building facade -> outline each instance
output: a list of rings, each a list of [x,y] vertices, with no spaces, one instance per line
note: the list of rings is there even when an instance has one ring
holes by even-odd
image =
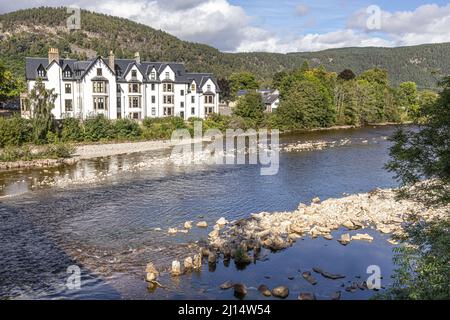
[[[60,59],[58,49],[50,48],[47,58],[26,58],[26,76],[28,93],[32,90],[38,78],[42,79],[47,89],[53,89],[56,96],[55,107],[52,111],[56,119],[62,119],[68,117],[75,117],[83,119],[103,113],[108,119],[129,118],[138,120],[149,117],[179,116],[186,120],[191,117],[205,118],[218,111],[220,89],[214,76],[209,73],[188,73],[182,63],[164,62],[141,62],[139,53],[135,53],[135,59],[116,59],[111,51],[107,60],[100,57],[85,61],[80,61],[72,59]],[[27,97],[23,95],[21,99],[21,112],[23,117],[30,117],[33,109],[23,102]]]

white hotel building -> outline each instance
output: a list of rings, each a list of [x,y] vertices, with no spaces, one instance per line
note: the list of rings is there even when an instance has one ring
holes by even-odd
[[[147,117],[179,116],[185,119],[192,117],[205,118],[214,113],[218,113],[219,95],[220,90],[213,75],[208,73],[188,73],[182,63],[162,62],[141,62],[139,53],[135,53],[135,59],[116,59],[111,51],[107,60],[100,57],[85,61],[80,61],[60,58],[58,49],[50,48],[47,58],[26,58],[26,76],[28,92],[33,88],[37,79],[41,77],[47,89],[53,89],[57,96],[53,113],[56,119],[75,117],[82,119],[100,114],[104,114],[109,119],[125,118],[140,119]],[[23,102],[24,95],[21,100],[21,111],[23,117],[30,117],[31,113]]]

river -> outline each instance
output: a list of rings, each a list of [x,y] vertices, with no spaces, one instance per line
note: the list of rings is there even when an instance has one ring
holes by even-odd
[[[191,243],[206,238],[209,231],[194,227],[188,234],[167,235],[168,227],[182,227],[184,222],[205,220],[211,225],[220,217],[233,220],[245,217],[252,213],[291,210],[317,196],[323,199],[361,192],[367,192],[375,188],[396,187],[397,183],[383,167],[388,159],[389,142],[385,139],[394,132],[395,126],[382,126],[355,129],[322,131],[282,135],[279,141],[283,144],[311,141],[349,141],[351,142],[322,150],[281,152],[279,173],[271,176],[261,176],[258,165],[196,165],[181,167],[159,161],[148,161],[166,156],[168,151],[146,152],[80,161],[75,165],[49,169],[14,170],[0,173],[0,299],[218,299],[233,299],[232,290],[222,291],[218,286],[225,281],[243,282],[250,288],[247,298],[257,299],[264,298],[255,290],[262,282],[268,286],[287,285],[291,291],[289,298],[296,299],[299,292],[314,292],[318,299],[327,299],[335,291],[342,291],[342,299],[366,299],[373,295],[373,291],[359,290],[353,293],[344,291],[344,285],[367,278],[366,270],[369,265],[379,265],[382,271],[384,287],[388,285],[392,271],[392,246],[386,242],[387,237],[371,230],[364,230],[376,238],[373,242],[354,241],[345,248],[336,241],[305,238],[286,250],[276,253],[264,252],[262,259],[240,271],[233,263],[225,265],[220,261],[214,270],[204,266],[202,271],[175,278],[164,276],[159,280],[165,287],[149,291],[143,278],[145,265],[151,261],[169,265],[172,259],[186,257]],[[344,280],[330,280],[314,274],[319,283],[314,287],[303,279],[300,272],[310,270],[314,267],[346,275]],[[81,289],[67,289],[66,282],[68,277],[67,268],[72,265],[81,266]]]

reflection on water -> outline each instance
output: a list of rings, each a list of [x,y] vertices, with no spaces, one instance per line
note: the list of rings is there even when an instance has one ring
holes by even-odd
[[[9,171],[0,174],[1,198],[0,279],[0,297],[139,298],[229,298],[229,292],[219,292],[216,284],[224,279],[238,277],[250,279],[254,276],[255,285],[262,273],[286,274],[297,268],[312,268],[315,260],[325,269],[330,262],[333,272],[361,273],[360,269],[367,267],[368,259],[375,259],[390,271],[391,248],[382,240],[369,244],[359,244],[343,247],[334,242],[306,239],[297,243],[294,248],[269,256],[267,260],[251,266],[244,271],[229,272],[231,268],[218,267],[214,273],[205,272],[180,279],[178,286],[150,294],[142,277],[142,270],[149,260],[168,265],[174,257],[185,257],[192,251],[190,244],[207,236],[208,230],[193,229],[190,233],[170,237],[166,232],[169,227],[181,227],[186,220],[206,220],[211,226],[221,215],[230,220],[245,217],[254,212],[289,210],[295,209],[300,201],[306,202],[316,196],[321,198],[340,197],[344,193],[366,192],[376,187],[390,187],[396,184],[382,166],[388,160],[386,136],[392,133],[392,127],[371,128],[286,135],[280,140],[284,145],[302,141],[328,141],[351,139],[356,143],[317,151],[285,152],[280,153],[280,172],[273,176],[260,176],[260,167],[253,165],[217,166],[198,165],[182,167],[149,160],[167,157],[167,151],[134,154],[82,161],[75,165],[48,169],[35,169]],[[75,294],[62,289],[68,265],[75,263],[84,267],[83,274],[92,279],[84,283],[83,290]],[[48,187],[44,181],[83,181],[87,183]],[[315,289],[318,294],[332,289],[320,284]],[[366,298],[366,293],[360,292],[355,297]],[[143,162],[155,165],[135,166]],[[276,284],[267,280],[267,285]]]

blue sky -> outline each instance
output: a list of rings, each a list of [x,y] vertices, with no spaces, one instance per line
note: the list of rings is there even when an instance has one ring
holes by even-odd
[[[25,8],[40,6],[55,6],[72,5],[98,12],[122,17],[145,24],[157,29],[161,29],[182,39],[211,45],[223,51],[234,52],[262,51],[275,52],[315,51],[324,49],[357,46],[361,47],[374,46],[390,47],[414,45],[428,43],[450,42],[450,3],[439,0],[430,1],[362,0],[242,0],[104,0],[97,2],[90,0],[14,0],[0,3],[0,13]],[[366,11],[370,5],[377,5],[381,10],[379,17],[379,27],[375,31],[367,28],[368,15]]]
[[[347,19],[355,12],[371,5],[377,5],[382,9],[390,12],[401,11],[412,11],[418,7],[425,4],[435,4],[443,6],[447,4],[447,1],[424,1],[410,0],[406,1],[390,0],[391,1],[383,0],[370,1],[360,0],[318,0],[312,1],[282,0],[229,0],[230,3],[244,8],[248,15],[252,17],[252,24],[256,26],[282,34],[289,34],[293,33],[299,35],[310,33],[325,33],[345,28],[347,24]],[[296,14],[296,8],[300,5],[306,5],[309,9],[308,13],[301,17]]]

